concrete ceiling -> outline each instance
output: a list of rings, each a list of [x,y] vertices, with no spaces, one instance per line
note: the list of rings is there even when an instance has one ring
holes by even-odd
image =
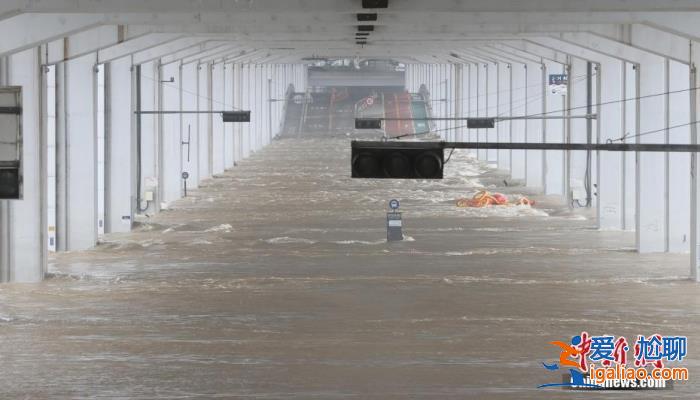
[[[588,32],[614,40],[623,41],[631,23],[700,39],[700,32],[695,23],[700,17],[700,1],[694,0],[571,0],[389,0],[389,7],[385,9],[363,10],[361,0],[3,0],[0,4],[0,33],[9,32],[31,25],[40,30],[53,21],[55,32],[46,32],[47,39],[58,37],[63,25],[66,36],[103,26],[119,27],[119,41],[141,38],[145,35],[172,34],[180,38],[201,38],[203,42],[194,40],[201,50],[171,45],[172,51],[190,57],[200,54],[215,54],[213,48],[221,48],[224,56],[232,56],[242,49],[262,51],[263,59],[274,59],[280,62],[293,62],[312,57],[335,57],[388,58],[403,61],[433,60],[447,62],[452,51],[458,50],[468,58],[471,50],[475,59],[503,55],[489,47],[514,39],[518,40],[567,32]],[[364,46],[356,44],[357,25],[375,25]],[[356,13],[377,12],[377,22],[357,22]],[[43,36],[32,32],[32,39],[39,40]],[[227,48],[231,48],[231,54],[224,54]]]

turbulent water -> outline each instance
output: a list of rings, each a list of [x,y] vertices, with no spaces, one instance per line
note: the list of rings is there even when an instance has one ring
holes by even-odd
[[[0,398],[262,398],[266,399],[405,398],[591,398],[591,394],[536,390],[538,384],[561,381],[561,372],[546,371],[540,362],[558,359],[558,351],[547,343],[581,333],[624,335],[631,340],[639,334],[689,335],[690,382],[662,392],[607,392],[605,398],[698,397],[700,369],[695,345],[699,337],[700,286],[688,281],[687,255],[640,255],[633,252],[633,233],[597,232],[585,213],[572,213],[554,199],[535,196],[536,206],[481,209],[456,209],[454,200],[487,188],[518,196],[528,192],[468,155],[456,151],[446,168],[446,180],[433,182],[350,180],[348,139],[280,139],[224,175],[208,181],[205,185],[129,234],[109,235],[95,250],[60,254],[52,260],[50,280],[38,285],[0,285]],[[390,198],[400,198],[407,241],[386,244],[385,207]]]

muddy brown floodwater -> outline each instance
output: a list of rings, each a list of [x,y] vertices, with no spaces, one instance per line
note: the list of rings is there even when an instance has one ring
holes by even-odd
[[[0,285],[0,398],[125,398],[148,399],[218,398],[307,399],[402,399],[699,398],[700,286],[688,281],[687,255],[635,254],[633,233],[595,231],[590,214],[572,212],[552,198],[536,196],[536,208],[457,209],[453,200],[472,194],[483,186],[511,194],[527,193],[526,188],[503,184],[504,176],[458,151],[446,167],[447,179],[437,182],[354,180],[349,178],[349,139],[280,139],[220,177],[210,180],[198,190],[128,234],[110,235],[95,250],[59,254],[51,261],[51,278],[38,285]],[[585,393],[535,389],[538,384],[560,381],[561,374],[544,370],[541,363],[559,358],[550,341],[565,340],[582,331],[635,338],[639,334],[688,335],[690,381],[669,391]],[[407,241],[389,244],[385,242],[385,213],[388,199],[400,198]]]

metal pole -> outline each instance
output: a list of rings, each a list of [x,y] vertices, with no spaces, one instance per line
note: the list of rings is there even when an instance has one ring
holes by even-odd
[[[149,111],[136,111],[133,113],[140,115],[151,115],[174,114],[221,114],[226,113],[232,111],[198,111],[194,110],[190,111],[186,110],[185,111],[173,110],[169,110],[159,111],[151,110]]]
[[[465,149],[500,149],[523,150],[558,150],[581,151],[619,151],[642,152],[684,152],[695,153],[700,152],[700,145],[696,144],[692,145],[682,144],[658,144],[616,143],[607,143],[603,144],[593,143],[513,143],[491,142],[443,142],[444,148]],[[426,143],[424,142],[402,142],[405,143]]]
[[[375,141],[357,140],[352,142],[352,149],[390,149],[401,150],[408,149],[429,150],[452,149],[484,149],[515,150],[559,150],[582,151],[619,151],[642,152],[683,152],[696,153],[700,152],[700,144],[693,144],[627,143],[537,143],[517,142],[513,143],[501,142],[461,142],[439,141]]]
[[[468,121],[472,119],[487,120],[492,118],[495,122],[511,120],[552,120],[587,119],[591,120],[597,118],[597,114],[584,114],[586,115],[554,116],[545,115],[539,116],[535,115],[531,116],[500,117],[481,117],[477,118],[469,117],[436,117],[414,118],[392,118],[380,117],[358,118],[361,119],[391,121]]]

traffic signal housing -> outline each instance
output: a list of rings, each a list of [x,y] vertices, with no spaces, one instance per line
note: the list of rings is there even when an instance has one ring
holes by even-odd
[[[384,142],[372,141],[353,141],[351,158],[352,178],[393,179],[442,179],[444,163],[444,144],[440,142],[404,142],[388,141]]]
[[[382,129],[382,120],[379,118],[355,118],[355,129],[359,130],[372,129]]]

